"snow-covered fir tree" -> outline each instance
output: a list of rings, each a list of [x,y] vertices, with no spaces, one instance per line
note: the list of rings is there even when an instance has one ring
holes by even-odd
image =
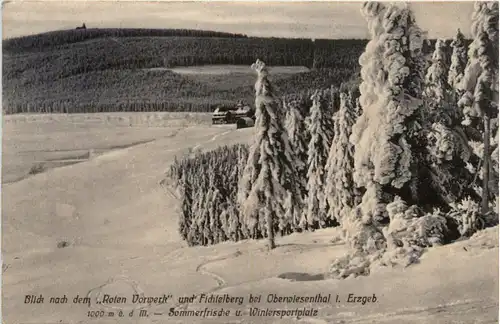
[[[448,75],[449,67],[447,66],[446,51],[446,44],[444,40],[438,39],[435,45],[435,50],[432,55],[431,64],[426,73],[424,93],[426,102],[426,108],[424,121],[429,132],[428,137],[429,141],[428,148],[438,163],[451,160],[456,149],[454,137],[451,128],[459,120],[458,109],[452,98],[452,89],[448,82]]]
[[[250,148],[247,162],[239,185],[238,200],[240,204],[242,216],[251,237],[255,238],[259,237],[259,232],[268,237],[269,241],[269,248],[275,248],[274,233],[279,227],[292,226],[290,219],[284,219],[285,215],[290,215],[289,210],[290,206],[299,203],[301,199],[297,184],[295,165],[295,156],[289,142],[286,130],[283,124],[280,101],[275,95],[273,88],[269,81],[267,67],[262,61],[258,60],[251,67],[257,71],[257,80],[255,86],[256,97],[255,101],[256,117],[254,140]]]
[[[375,226],[379,228],[389,220],[386,205],[394,200],[396,196],[403,198],[410,206],[417,203],[434,204],[440,201],[426,182],[426,159],[425,138],[420,132],[423,122],[421,112],[425,61],[422,50],[425,33],[417,26],[412,10],[407,6],[392,5],[386,8],[381,3],[364,3],[362,11],[367,19],[372,37],[360,59],[362,82],[360,86],[360,104],[363,110],[362,114],[353,127],[353,133],[350,140],[355,147],[354,162],[355,166],[354,179],[356,184],[365,190],[361,203],[357,208],[356,213],[365,226]],[[377,242],[383,244],[383,240],[374,228],[366,228],[372,238],[378,236]],[[357,233],[358,237],[365,234]]]
[[[238,180],[242,178],[245,167],[248,157],[247,153],[248,149],[248,148],[242,145],[240,145],[237,150],[237,155],[238,167],[236,168],[237,172],[236,176]]]
[[[222,222],[220,216],[222,212],[223,196],[218,188],[211,188],[209,195],[210,199],[207,205],[210,221],[211,240],[209,240],[209,244],[216,244],[225,241],[227,236],[222,227]]]
[[[435,46],[435,50],[433,53],[431,61],[432,65],[428,68],[425,79],[425,88],[424,92],[427,98],[428,98],[433,110],[442,109],[444,104],[448,103],[447,99],[450,91],[450,87],[448,84],[448,72],[449,68],[447,64],[446,49],[446,42],[441,39],[437,39]]]
[[[458,104],[462,108],[465,118],[464,125],[472,125],[480,131],[481,138],[471,138],[471,145],[476,148],[477,154],[481,156],[483,162],[481,176],[483,183],[481,190],[482,197],[481,210],[484,215],[489,211],[489,203],[495,200],[498,195],[498,174],[491,165],[491,136],[497,132],[491,130],[492,124],[496,125],[495,120],[498,116],[498,2],[476,2],[472,19],[473,21],[471,31],[473,40],[468,53],[468,63],[460,87],[464,93]],[[495,191],[493,195],[489,194],[491,190]]]
[[[334,122],[333,128],[334,134],[326,167],[327,176],[326,177],[325,197],[329,206],[328,216],[330,220],[335,220],[339,223],[348,216],[351,211],[357,204],[357,199],[358,193],[353,180],[354,157],[354,146],[350,143],[349,138],[354,124],[358,116],[358,112],[355,105],[357,101],[352,98],[352,94],[340,93],[340,109],[335,113],[333,118]]]
[[[427,147],[430,154],[431,178],[440,195],[449,203],[462,199],[464,195],[475,194],[470,188],[473,178],[466,168],[466,164],[474,161],[471,157],[471,149],[468,143],[467,136],[464,128],[461,124],[462,116],[456,102],[456,91],[449,85],[447,74],[449,70],[446,55],[446,43],[442,40],[438,40],[435,45],[435,50],[432,56],[431,64],[427,71],[425,83],[425,116],[423,126],[427,133]]]
[[[324,196],[326,172],[325,167],[333,137],[333,127],[332,112],[326,101],[321,95],[319,91],[312,96],[313,103],[311,108],[309,128],[309,133],[311,137],[308,147],[307,176],[307,193],[306,210],[301,221],[301,227],[306,228],[313,228],[324,227],[328,225],[328,220],[327,216],[328,206],[324,204],[325,201]]]
[[[303,199],[306,195],[307,171],[308,147],[308,131],[306,127],[304,115],[302,105],[304,101],[294,97],[291,101],[285,101],[287,114],[286,119],[286,128],[290,143],[296,157],[296,169],[298,177],[298,183]]]
[[[194,201],[193,200],[193,191],[191,187],[187,183],[187,177],[186,173],[182,173],[179,182],[178,188],[180,200],[180,207],[179,228],[179,232],[182,238],[186,240],[188,239],[190,228],[192,224],[192,220],[190,218]]]
[[[361,69],[360,73],[362,82],[359,86],[360,95],[358,101],[360,109],[361,108],[359,117],[353,126],[350,141],[355,148],[354,154],[356,157],[356,151],[363,150],[369,154],[370,147],[361,148],[355,146],[361,141],[364,129],[370,126],[372,121],[369,114],[369,108],[362,114],[362,109],[376,104],[379,99],[379,95],[383,93],[383,85],[384,83],[382,66],[383,66],[381,51],[381,37],[384,31],[383,26],[383,16],[386,10],[385,5],[379,2],[364,2],[360,11],[367,21],[370,39],[359,59]],[[346,219],[342,219],[340,222],[345,234],[345,238],[351,246],[359,248],[358,240],[362,244],[364,233],[373,233],[374,228],[371,224],[371,214],[364,216],[359,205]],[[354,170],[353,179],[356,186],[362,187],[368,183],[356,179],[356,170],[369,162],[354,158]],[[365,145],[368,145],[372,139],[366,133]],[[374,209],[378,207],[378,203],[375,199]]]
[[[467,45],[465,41],[465,37],[459,28],[455,37],[451,43],[453,49],[451,58],[451,62],[448,74],[448,83],[453,89],[458,90],[459,84],[460,84],[464,74],[465,68],[467,64]]]
[[[362,81],[359,87],[360,93],[360,104],[363,106],[368,106],[377,101],[378,97],[382,92],[383,81],[382,76],[379,72],[382,65],[382,58],[379,52],[380,44],[380,38],[383,31],[382,23],[383,17],[382,13],[385,12],[385,5],[379,2],[367,2],[363,4],[362,12],[368,24],[368,29],[371,35],[371,38],[367,45],[365,51],[360,55],[359,62],[361,66],[361,77]],[[360,125],[368,122],[366,113],[360,117],[358,122]]]

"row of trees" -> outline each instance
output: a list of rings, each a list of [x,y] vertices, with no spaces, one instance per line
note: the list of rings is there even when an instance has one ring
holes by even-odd
[[[248,155],[248,147],[244,145],[236,145],[230,147],[226,146],[217,148],[216,150],[205,153],[198,152],[193,156],[176,161],[171,165],[167,175],[168,184],[167,188],[173,188],[177,191],[172,193],[180,200],[179,231],[183,239],[187,241],[190,246],[214,244],[228,240],[236,241],[248,237],[239,214],[236,202],[237,186],[243,167]]]
[[[179,230],[183,238],[191,245],[203,245],[212,244],[228,240],[238,240],[252,238],[256,239],[266,237],[267,229],[262,219],[257,223],[252,223],[251,219],[257,215],[246,215],[241,212],[238,198],[242,193],[238,191],[238,185],[246,165],[249,157],[248,150],[248,145],[225,146],[205,153],[198,152],[181,160],[175,160],[171,166],[167,175],[169,186],[176,189],[175,195],[180,201],[180,219]],[[334,88],[318,92],[304,91],[303,93],[286,96],[275,102],[276,112],[281,112],[286,120],[286,127],[291,139],[295,138],[298,142],[291,142],[288,147],[298,145],[305,141],[304,134],[309,134],[304,117],[308,115],[312,104],[311,95],[318,97],[328,109],[334,109],[339,97],[339,90]],[[319,228],[318,223],[309,224],[300,219],[300,209],[286,211],[291,219],[282,219],[278,217],[284,210],[272,217],[276,220],[272,231],[283,235],[312,228]],[[296,194],[300,196],[305,195],[306,181],[302,181],[304,186],[296,187]],[[295,175],[296,179],[304,180],[308,173],[303,170],[302,174]],[[285,116],[282,106],[295,107],[289,110]],[[297,154],[307,160],[307,151]],[[297,197],[289,196],[287,202],[292,203]],[[212,224],[213,228],[202,230],[207,224]],[[280,176],[290,178],[291,174],[287,173]],[[215,224],[226,224],[217,229]],[[290,164],[289,168],[295,168],[294,164]],[[293,158],[293,163],[300,161]]]
[[[220,99],[211,101],[205,100],[198,102],[179,100],[172,100],[168,102],[126,101],[121,102],[117,101],[93,103],[79,103],[73,100],[63,101],[46,101],[42,104],[25,102],[21,103],[6,103],[9,107],[3,110],[5,114],[38,113],[97,113],[120,112],[212,112],[217,106],[222,105],[234,106],[235,101],[231,100],[222,100]]]
[[[286,234],[337,225],[334,209],[327,206],[340,207],[336,202],[350,203],[349,192],[338,191],[339,196],[334,195],[334,187],[329,187],[331,195],[324,195],[325,183],[335,184],[331,179],[341,179],[340,186],[348,188],[349,161],[352,161],[352,145],[345,147],[348,140],[348,134],[360,108],[356,101],[357,89],[350,84],[344,84],[339,88],[332,87],[324,90],[307,90],[278,98],[268,78],[268,72],[263,62],[258,61],[254,66],[262,79],[257,83],[262,97],[257,103],[261,106],[271,102],[272,112],[258,110],[257,120],[261,123],[273,121],[280,130],[270,129],[268,133],[260,133],[258,144],[248,147],[243,145],[227,146],[205,153],[196,153],[172,164],[168,173],[171,186],[177,189],[176,195],[181,202],[180,234],[191,245],[213,244],[226,240],[254,239],[266,237],[268,232],[267,224],[273,224],[273,233]],[[286,171],[279,174],[279,180],[272,179],[278,170],[269,170],[269,179],[263,178],[253,179],[260,172],[259,163],[262,157],[259,148],[271,135],[275,142],[284,141],[272,152],[267,152],[266,157],[270,159],[279,157],[284,152],[289,162],[280,162],[276,167],[289,167]],[[266,210],[278,210],[278,212],[265,215],[275,221],[267,223],[263,215],[248,213],[263,202],[271,206]],[[259,190],[264,190],[269,183],[277,184],[285,181],[284,189],[267,193],[268,200],[264,201]],[[217,230],[217,236],[207,229],[202,232],[200,224],[226,224],[228,218],[232,225]],[[259,181],[260,187],[243,189],[247,185]],[[345,174],[332,172],[340,167]],[[286,196],[279,199],[272,198],[281,193]],[[214,213],[204,210],[213,205]],[[289,140],[283,139],[284,130]],[[255,153],[250,157],[248,149]],[[271,204],[282,201],[283,205]],[[253,165],[255,170],[247,169]],[[248,178],[242,176],[244,171]],[[339,155],[334,152],[344,152]]]
[[[295,100],[280,100],[269,81],[266,66],[259,60],[253,66],[258,76],[255,86],[256,104],[256,130],[248,156],[238,183],[237,203],[240,222],[251,237],[267,236],[270,248],[275,246],[275,231],[286,233],[295,230],[340,225],[355,254],[338,260],[332,266],[332,275],[338,278],[368,273],[372,262],[384,265],[397,263],[410,264],[421,255],[424,247],[447,243],[461,236],[468,236],[478,229],[498,223],[498,2],[476,3],[472,31],[474,39],[468,50],[460,32],[452,43],[452,59],[446,59],[446,44],[439,40],[429,63],[422,50],[425,34],[417,25],[412,11],[408,6],[389,5],[376,2],[363,4],[362,11],[370,27],[371,39],[360,59],[362,81],[358,91],[340,92],[338,106],[335,100],[325,100],[325,96],[332,90],[313,93],[311,106],[298,96]]]
[[[357,64],[356,59],[362,51],[365,40],[325,40],[312,42],[306,39],[252,38],[169,37],[124,37],[120,38],[99,38],[94,41],[63,45],[28,55],[24,52],[13,54],[4,49],[4,77],[11,79],[23,77],[27,82],[33,84],[89,72],[113,69],[142,69],[164,67],[188,66],[208,64],[219,64],[248,65],[252,63],[256,55],[264,58],[273,65],[302,66],[319,68],[324,67],[332,68],[343,67],[354,70]]]
[[[211,112],[216,106],[224,104],[233,105],[237,100],[253,101],[252,75],[243,74],[227,76],[183,75],[169,71],[125,70],[107,70],[82,74],[64,79],[49,81],[36,85],[24,84],[25,79],[15,79],[21,83],[12,82],[4,85],[3,100],[4,113],[83,113],[106,112],[183,111],[190,112]],[[309,72],[275,75],[272,79],[281,93],[293,93],[296,89],[309,87],[322,88],[330,84],[338,86],[341,81],[352,77],[355,72],[347,69],[320,69]]]

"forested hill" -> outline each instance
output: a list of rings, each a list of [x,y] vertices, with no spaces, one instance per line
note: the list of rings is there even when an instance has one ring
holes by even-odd
[[[144,29],[122,28],[112,28],[100,29],[96,28],[88,29],[81,29],[61,30],[7,39],[3,41],[3,50],[10,53],[17,53],[27,51],[38,51],[60,45],[65,45],[92,39],[108,37],[170,37],[174,36],[185,37],[213,37],[236,38],[246,38],[246,35],[213,31],[182,29]]]
[[[134,63],[139,67],[156,67],[160,60],[162,65],[166,61],[172,66],[182,66],[196,64],[251,64],[257,56],[267,60],[270,65],[298,65],[322,67],[331,67],[345,63],[352,51],[357,52],[366,45],[366,40],[339,40],[272,38],[249,37],[245,35],[213,31],[178,29],[79,29],[56,31],[3,40],[3,52],[9,56],[19,54],[48,52],[71,49],[77,50],[82,47],[72,48],[72,46],[95,44],[101,45],[88,48],[100,54],[109,49],[108,41],[130,46],[130,54],[136,54],[143,58],[143,53],[136,53],[138,44],[145,46],[144,51],[149,52],[151,57],[159,57],[155,60]],[[338,51],[337,55],[331,52]]]
[[[214,105],[234,102],[239,99],[252,100],[254,75],[181,75],[168,70],[174,67],[204,65],[249,65],[259,58],[271,66],[304,66],[313,69],[307,72],[274,76],[280,93],[288,93],[314,87],[326,87],[339,84],[353,77],[359,70],[358,58],[366,45],[366,40],[321,40],[248,37],[244,35],[207,31],[185,30],[119,29],[77,29],[58,31],[5,40],[3,44],[3,105],[5,113],[34,112],[69,112],[147,110],[171,110],[210,111]]]

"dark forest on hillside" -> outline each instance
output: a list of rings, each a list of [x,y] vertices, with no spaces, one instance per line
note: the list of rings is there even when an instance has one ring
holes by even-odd
[[[170,37],[174,36],[183,37],[213,37],[236,38],[243,38],[247,37],[246,35],[212,31],[184,29],[145,29],[123,28],[108,28],[104,29],[92,28],[84,28],[86,29],[65,30],[61,30],[38,34],[7,39],[3,41],[3,51],[11,53],[20,53],[26,51],[40,51],[47,48],[51,48],[55,46],[69,44],[98,38],[113,37]]]
[[[231,104],[240,99],[252,101],[253,79],[242,75],[215,76],[181,75],[166,70],[150,71],[146,69],[207,65],[249,65],[259,57],[273,66],[304,66],[310,68],[310,72],[274,76],[277,88],[283,95],[308,89],[338,86],[343,82],[358,77],[358,58],[366,46],[367,40],[347,39],[338,40],[316,39],[260,38],[237,34],[192,30],[132,29],[79,29],[75,30],[58,31],[6,40],[3,45],[3,104],[5,113],[56,113],[126,111],[177,111],[206,112],[221,104]]]

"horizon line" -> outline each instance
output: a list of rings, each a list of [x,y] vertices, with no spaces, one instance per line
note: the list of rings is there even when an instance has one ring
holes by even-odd
[[[274,36],[263,36],[230,32],[220,30],[212,29],[181,28],[151,28],[129,27],[86,27],[86,30],[159,30],[180,30],[199,31],[221,33],[232,35],[239,35],[243,38],[278,39],[285,39],[308,40],[314,41],[317,40],[370,40],[370,38],[356,37],[321,38],[296,37]],[[32,34],[20,35],[6,38],[2,38],[2,41],[25,38],[60,32],[68,32],[82,29],[71,28],[73,29],[58,29],[41,32],[37,32]],[[428,37],[427,40],[435,40],[439,39],[450,40],[454,37],[442,38],[436,38]],[[201,36],[204,38],[219,38],[216,36]],[[179,36],[149,36],[152,37],[181,37]],[[162,2],[162,0],[152,0],[150,2]],[[150,0],[141,0],[148,3]],[[46,1],[44,0],[32,0],[35,1]],[[198,0],[188,0],[191,1],[200,1]],[[52,2],[57,0],[48,0]],[[319,2],[324,0],[315,0]],[[218,37],[222,39],[227,37]],[[428,0],[420,0],[424,2]],[[224,0],[216,0],[219,1],[226,1]],[[263,1],[270,1],[268,0],[260,0]],[[187,37],[194,37],[192,36],[184,36]]]

